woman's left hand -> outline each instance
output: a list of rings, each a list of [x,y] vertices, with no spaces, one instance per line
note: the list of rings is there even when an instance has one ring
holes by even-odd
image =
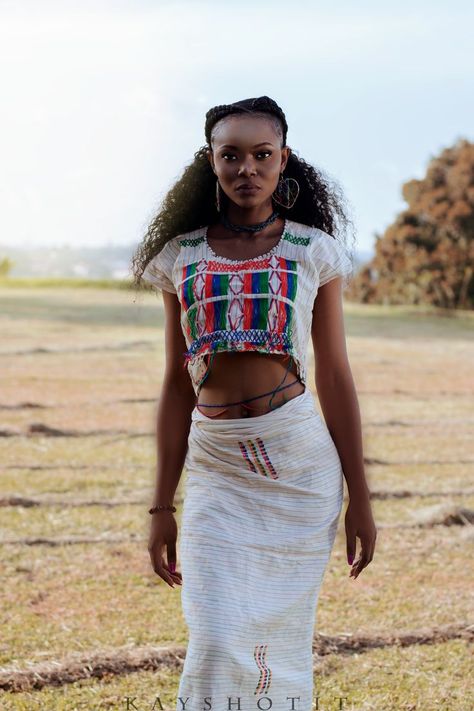
[[[377,533],[373,517],[369,497],[364,497],[359,499],[351,498],[349,501],[345,516],[345,525],[347,544],[347,561],[352,566],[350,574],[355,580],[360,573],[372,560],[374,552]],[[361,551],[357,560],[353,561],[356,551],[356,536],[360,539],[361,547]]]

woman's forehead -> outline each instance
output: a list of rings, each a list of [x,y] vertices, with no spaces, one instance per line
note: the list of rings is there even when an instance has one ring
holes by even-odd
[[[275,145],[277,136],[275,129],[271,120],[263,117],[248,116],[227,117],[216,125],[213,133],[214,145],[221,147],[256,147],[259,145],[268,144]]]

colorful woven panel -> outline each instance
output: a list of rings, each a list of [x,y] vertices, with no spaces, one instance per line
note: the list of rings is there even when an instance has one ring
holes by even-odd
[[[298,280],[297,261],[274,255],[267,258],[228,263],[203,259],[183,267],[179,297],[185,313],[184,325],[191,346],[185,355],[186,359],[213,350],[247,350],[262,349],[287,351],[290,347]]]

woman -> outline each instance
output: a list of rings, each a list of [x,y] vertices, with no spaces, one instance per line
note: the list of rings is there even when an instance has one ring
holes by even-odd
[[[189,643],[178,692],[178,708],[193,711],[203,708],[263,708],[311,710],[313,686],[312,638],[320,586],[334,542],[343,500],[343,474],[347,483],[349,500],[345,516],[348,561],[354,580],[373,558],[376,534],[364,471],[359,407],[346,351],[341,294],[353,268],[344,244],[334,237],[336,218],[348,223],[339,199],[318,171],[293,154],[286,144],[287,124],[283,110],[267,96],[215,107],[206,113],[206,143],[169,193],[135,257],[135,274],[162,291],[165,310],[166,368],[158,409],[157,442],[159,458],[148,548],[154,570],[168,585],[182,584],[182,605],[189,631]],[[180,541],[181,573],[176,570],[177,529],[173,500],[184,464],[187,472]],[[314,349],[316,390],[325,416],[321,419],[307,384],[306,348],[311,334]],[[356,536],[360,538],[361,550],[355,562]]]

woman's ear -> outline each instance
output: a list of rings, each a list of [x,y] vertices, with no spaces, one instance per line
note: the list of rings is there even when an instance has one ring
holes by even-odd
[[[287,146],[285,146],[282,150],[283,155],[282,156],[282,160],[280,172],[282,173],[286,167],[289,157],[291,153],[291,148]]]

